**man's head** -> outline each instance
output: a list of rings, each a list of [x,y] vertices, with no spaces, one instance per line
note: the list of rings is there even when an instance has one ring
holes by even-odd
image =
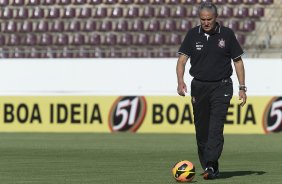
[[[213,30],[215,27],[216,23],[216,19],[218,15],[217,12],[217,8],[213,3],[209,2],[205,2],[201,3],[198,9],[199,16],[202,28],[205,32],[209,32]]]

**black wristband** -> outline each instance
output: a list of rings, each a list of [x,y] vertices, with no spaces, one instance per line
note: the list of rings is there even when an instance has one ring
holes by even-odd
[[[240,85],[239,88],[239,90],[241,90],[245,92],[247,92],[247,87],[244,85]]]

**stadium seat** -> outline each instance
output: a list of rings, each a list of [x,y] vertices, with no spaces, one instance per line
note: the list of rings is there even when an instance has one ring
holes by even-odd
[[[187,17],[187,11],[185,7],[181,6],[176,6],[178,7],[174,10],[173,15],[173,17],[179,18],[183,18],[182,17],[184,18]]]
[[[97,47],[98,48],[94,48],[94,50],[93,57],[96,58],[105,58],[106,57],[106,53],[105,49],[104,49]]]
[[[20,41],[21,39],[19,35],[15,34],[11,34],[8,36],[7,45],[12,46],[16,46],[20,45]]]
[[[131,45],[133,42],[133,36],[130,34],[124,33],[126,34],[121,35],[120,39],[118,39],[118,44],[123,45]]]
[[[246,20],[245,22],[244,20],[241,31],[249,32],[254,31],[255,27],[255,22],[252,20]]]
[[[235,5],[243,4],[243,0],[230,0],[229,3]]]
[[[92,9],[90,8],[81,8],[76,10],[79,12],[76,13],[78,18],[90,18],[92,15]]]
[[[0,43],[1,47],[5,45],[6,44],[5,37],[4,35],[0,35]]]
[[[154,34],[153,37],[152,44],[155,45],[161,45],[165,44],[166,40],[165,38],[166,38],[164,34],[162,34],[156,33],[158,34]]]
[[[187,15],[190,17],[194,17],[192,18],[198,17],[198,7],[197,6],[193,6],[191,12]]]
[[[17,23],[14,21],[8,21],[10,22],[6,22],[3,27],[3,32],[6,33],[12,33],[17,32]]]
[[[13,17],[13,10],[9,8],[4,8],[1,13],[1,15],[0,19],[12,19]]]
[[[240,7],[236,9],[235,17],[240,18],[245,18],[249,16],[249,9],[246,7]]]
[[[68,35],[64,34],[61,34],[57,35],[55,42],[56,45],[68,45],[69,41]]]
[[[53,32],[63,32],[65,29],[64,22],[59,20],[55,21],[51,23],[50,31]]]
[[[132,4],[134,3],[134,0],[121,0],[120,3],[123,4],[127,4],[125,5]]]
[[[23,42],[24,45],[33,46],[37,44],[37,38],[35,34],[26,34],[24,38],[24,44]]]
[[[61,51],[60,49],[59,53],[58,51],[55,57],[58,58],[73,58],[74,53],[73,49],[67,47],[63,47]]]
[[[27,3],[27,5],[32,6],[39,6],[41,2],[40,0],[28,0]]]
[[[31,10],[31,14],[30,18],[39,19],[44,18],[44,9],[36,7],[37,8],[35,8]]]
[[[71,32],[77,32],[81,30],[81,21],[73,21],[69,22],[69,25],[67,30]]]
[[[145,4],[150,4],[150,0],[136,0],[136,4],[147,5]]]
[[[168,51],[159,51],[161,52],[156,52],[157,55],[152,56],[154,57],[163,58],[167,58],[171,57],[171,53]]]
[[[164,28],[163,26],[162,31],[172,32],[176,30],[176,22],[173,20],[168,20],[164,22]]]
[[[148,25],[147,30],[148,31],[152,31],[153,32],[161,30],[160,29],[160,21],[158,20],[151,20]]]
[[[193,26],[199,23],[198,16],[198,3],[203,0],[9,0],[0,0],[0,30],[3,32],[0,35],[0,43],[2,47],[11,51],[17,49],[16,54],[8,56],[15,57],[22,56],[19,51],[23,50],[27,52],[23,57],[40,57],[44,54],[40,54],[31,53],[42,49],[43,52],[49,49],[49,56],[46,52],[45,57],[65,57],[62,50],[74,50],[73,57],[99,57],[104,56],[111,57],[115,56],[128,57],[134,56],[138,57],[142,56],[159,57],[175,57],[173,51],[180,45],[187,31]],[[241,44],[249,40],[249,36],[259,23],[265,14],[268,10],[266,5],[272,4],[274,0],[209,0],[219,5],[219,22],[237,32],[238,32],[237,38]],[[50,50],[56,51],[59,50],[61,54],[53,55],[50,54]],[[100,54],[94,54],[93,49],[98,49]],[[110,53],[108,48],[113,45],[112,53]],[[127,47],[132,46],[131,50]],[[152,43],[151,49],[149,48]]]
[[[57,54],[57,49],[53,49],[49,47],[48,47],[44,49],[44,52],[41,52],[40,57],[41,58],[56,58]]]
[[[181,3],[181,0],[168,0],[168,4],[177,5]]]
[[[51,7],[53,8],[49,8],[47,11],[49,12],[47,12],[47,16],[45,17],[52,19],[56,19],[60,17],[60,9],[58,8]]]
[[[124,57],[129,58],[138,58],[139,56],[139,51],[136,50],[138,49],[130,49],[126,50],[126,53],[124,55]]]
[[[143,20],[137,19],[135,20],[134,21],[132,25],[132,29],[131,27],[132,30],[130,31],[143,31],[144,29],[144,24]]]
[[[184,4],[193,5],[197,3],[197,0],[184,0],[183,3]]]
[[[256,18],[260,18],[264,16],[264,8],[262,7],[256,7],[252,9],[252,13],[251,17]]]
[[[245,0],[244,3],[248,5],[254,5],[258,3],[260,1],[258,0]]]
[[[71,44],[74,45],[81,45],[85,44],[85,36],[81,34],[77,34],[73,35]]]
[[[33,23],[30,21],[23,21],[25,22],[21,22],[19,25],[21,26],[19,26],[19,30],[20,32],[24,32],[28,33],[33,31]]]
[[[136,41],[134,44],[137,45],[148,45],[149,43],[149,36],[147,34],[141,33],[139,34],[138,35]]]
[[[115,45],[116,45],[117,41],[117,35],[113,34],[109,33],[111,34],[107,34],[105,37],[104,44],[107,45],[112,45],[110,46]]]
[[[182,20],[179,25],[179,27],[177,27],[177,30],[182,32],[186,32],[190,29],[192,28],[192,23],[191,22],[186,20]]]
[[[28,52],[26,52],[25,57],[26,58],[40,58],[41,57],[40,50],[36,48],[32,47],[31,50],[30,48]]]
[[[76,5],[82,5],[87,3],[87,0],[73,0],[73,4]]]
[[[88,43],[89,45],[93,45],[96,46],[101,44],[101,36],[98,34],[93,34],[88,37],[89,38]]]
[[[155,15],[155,9],[153,7],[149,6],[145,6],[144,11],[143,9],[142,17],[147,18],[154,17]]]
[[[96,25],[96,21],[94,20],[89,20],[86,22],[85,23],[82,29],[82,30],[88,32],[96,31],[97,29]]]
[[[274,3],[274,0],[261,0],[259,3],[263,5],[269,5]]]
[[[233,17],[233,8],[228,6],[224,6],[222,9],[221,14],[220,12],[220,17],[227,18]]]
[[[42,4],[45,5],[55,5],[56,1],[57,0],[42,0]]]
[[[102,2],[102,0],[90,0],[89,3],[89,4],[96,5],[103,3]]]
[[[9,56],[9,52],[7,48],[0,47],[0,58],[8,58]]]
[[[147,57],[145,58],[152,57],[152,54],[151,54],[153,50],[152,48],[146,48],[148,49],[143,49],[139,51],[139,57],[143,58]]]
[[[90,51],[85,48],[81,47],[80,46],[75,57],[82,58],[90,58],[91,56],[91,55]]]
[[[104,3],[107,4],[117,4],[118,2],[118,0],[104,0]]]
[[[39,21],[41,22],[36,22],[35,30],[33,31],[38,32],[47,32],[49,30],[49,26],[47,21]]]
[[[49,34],[43,33],[45,34],[41,34],[39,38],[39,45],[48,46],[48,45],[52,45],[53,43],[52,36]]]
[[[239,22],[236,20],[231,20],[227,21],[226,25],[225,23],[226,27],[228,27],[234,31],[238,31],[239,29]]]
[[[120,20],[116,23],[115,30],[115,31],[122,32],[128,31],[128,22],[126,20],[122,19]]]
[[[23,48],[19,48],[17,47],[13,49],[13,52],[11,52],[9,57],[12,58],[23,58],[24,57],[24,53],[25,53]]]
[[[99,30],[104,32],[108,32],[112,30],[112,21],[103,21],[100,26],[100,29]]]
[[[177,34],[173,34],[169,35],[169,36],[167,40],[167,44],[170,45],[180,45],[182,41],[181,35]]]
[[[241,34],[235,34],[238,41],[241,45],[244,45],[245,43],[245,38],[246,40],[245,35]]]
[[[9,0],[0,0],[0,6],[4,7],[5,6],[9,5]]]
[[[98,9],[97,7],[95,14],[94,13],[94,18],[103,18],[107,17],[107,8],[103,7],[99,7]]]
[[[67,5],[71,4],[71,0],[58,0],[58,4],[61,5]]]
[[[75,13],[75,8],[68,8],[70,7],[66,8],[63,10],[63,13],[62,18],[70,19],[74,18],[76,14]]]
[[[23,6],[25,4],[25,0],[12,0],[12,5],[15,6]]]
[[[111,49],[109,53],[108,52],[107,57],[112,58],[121,58],[122,56],[122,50],[120,49]]]
[[[139,17],[139,8],[135,7],[129,7],[131,8],[127,9],[126,17],[129,18],[135,18]]]
[[[152,0],[151,3],[155,5],[164,5],[165,4],[165,0]]]
[[[228,4],[228,0],[215,0],[214,3],[216,4],[223,5]]]
[[[123,16],[123,8],[121,7],[116,7],[112,9],[111,12],[111,17],[114,18],[119,18]]]
[[[178,52],[170,52],[170,57],[175,58],[177,58],[179,56]]]
[[[166,6],[162,6],[159,11],[157,15],[157,17],[164,18],[170,17],[170,8]]]
[[[18,19],[24,19],[28,18],[28,9],[26,8],[19,8],[21,9],[17,9],[16,12],[16,16],[13,18]]]

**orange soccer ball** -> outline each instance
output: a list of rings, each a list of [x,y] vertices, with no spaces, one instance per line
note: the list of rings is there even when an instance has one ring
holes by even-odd
[[[177,163],[176,163],[172,169],[172,173],[174,178],[179,182],[188,182],[192,181],[195,175],[195,167],[192,162],[191,162],[187,160],[183,160]]]

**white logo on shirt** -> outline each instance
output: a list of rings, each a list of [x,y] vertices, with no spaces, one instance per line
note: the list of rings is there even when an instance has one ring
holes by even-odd
[[[218,47],[219,46],[221,48],[225,48],[225,40],[223,39],[219,39]]]
[[[203,48],[203,44],[200,42],[196,42],[196,50],[201,50]]]

